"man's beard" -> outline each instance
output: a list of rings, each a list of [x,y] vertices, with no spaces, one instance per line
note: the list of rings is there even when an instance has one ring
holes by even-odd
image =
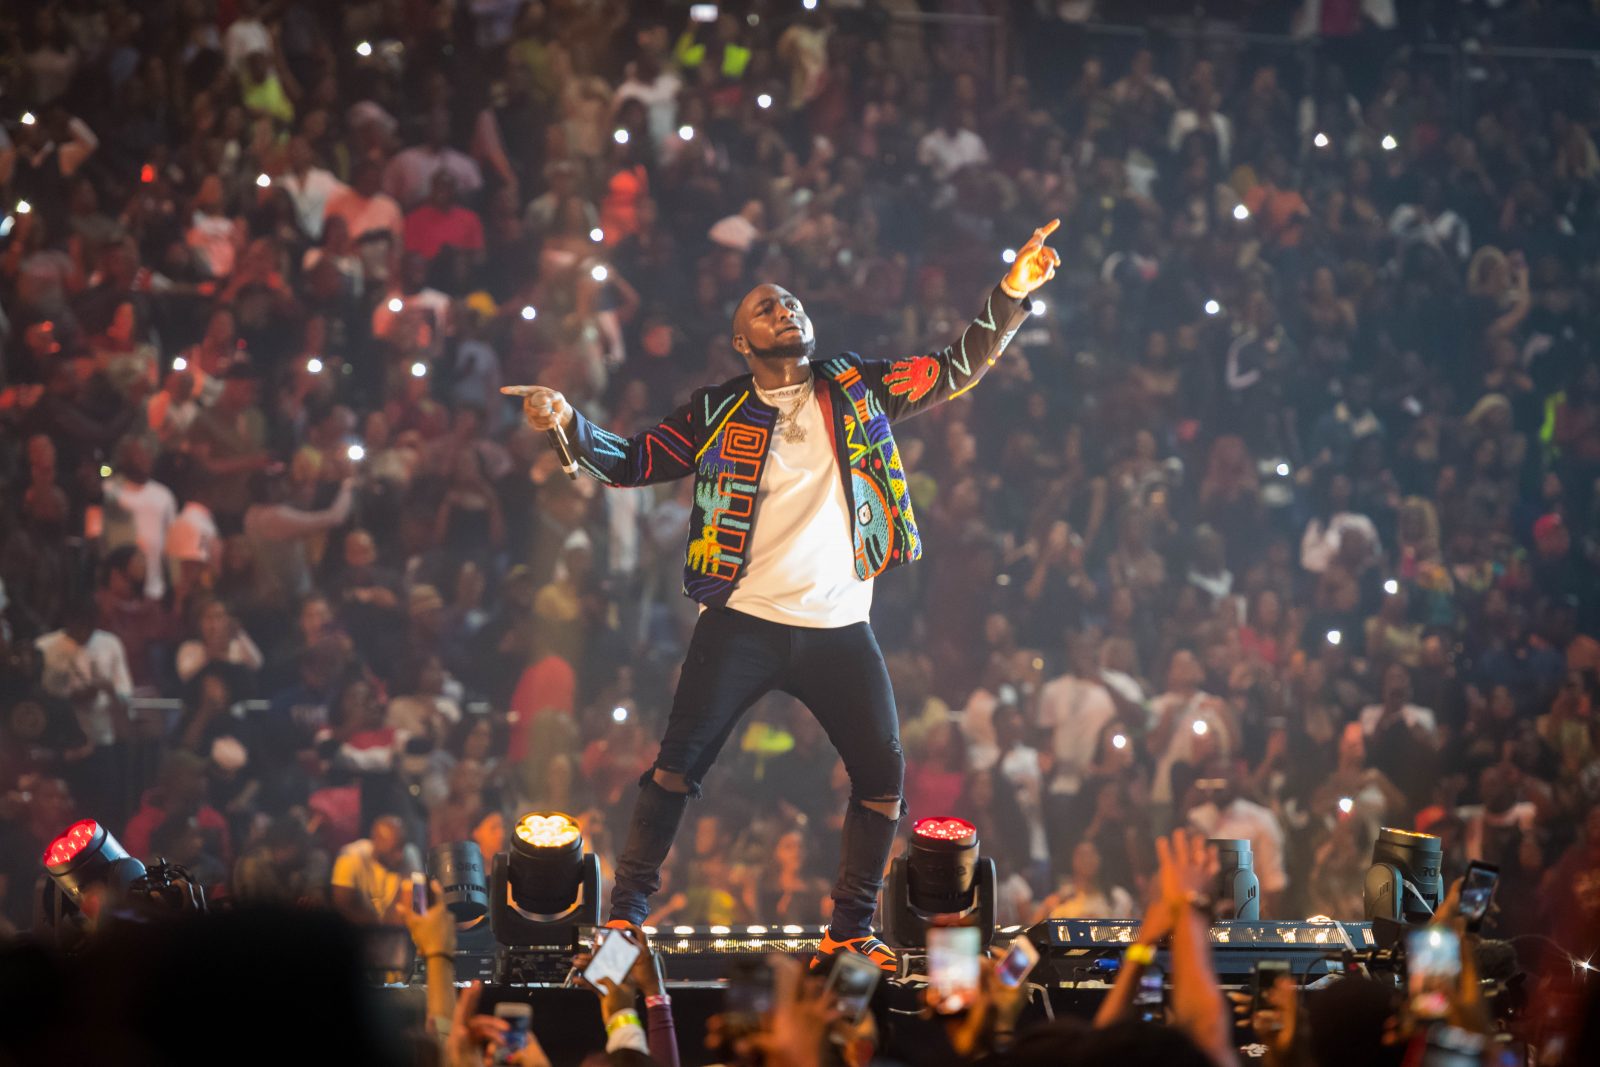
[[[804,340],[796,340],[763,348],[750,344],[750,353],[755,358],[763,360],[797,360],[803,358],[809,360],[815,352],[815,338],[809,338]]]

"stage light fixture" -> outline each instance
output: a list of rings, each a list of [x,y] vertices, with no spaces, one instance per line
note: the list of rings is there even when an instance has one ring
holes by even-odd
[[[541,811],[524,814],[514,826],[508,849],[495,857],[489,887],[490,921],[496,940],[507,946],[565,948],[576,947],[578,927],[600,925],[601,881],[598,857],[585,851],[583,835],[575,820],[561,812]]]
[[[931,817],[915,821],[908,851],[891,864],[884,896],[884,930],[886,941],[901,947],[924,947],[928,927],[938,925],[975,925],[986,945],[992,938],[995,925],[996,871],[993,859],[980,856],[978,831],[972,823],[957,817]]]
[[[1369,921],[1386,920],[1403,923],[1426,923],[1440,904],[1443,895],[1442,870],[1442,840],[1437,836],[1383,826],[1373,846],[1372,861],[1365,878],[1364,891],[1365,916]]]
[[[481,849],[475,841],[465,840],[438,845],[430,851],[427,866],[429,877],[439,883],[443,892],[443,902],[460,925],[476,925],[486,916],[489,906],[489,883]]]
[[[1215,895],[1218,913],[1216,918],[1228,921],[1259,921],[1259,880],[1253,870],[1253,853],[1249,839],[1212,839],[1208,842],[1217,849],[1219,865]]]
[[[57,887],[76,905],[80,904],[87,888],[103,885],[122,890],[146,873],[144,865],[127,851],[108,830],[91,818],[77,821],[51,842],[43,854],[42,862]]]

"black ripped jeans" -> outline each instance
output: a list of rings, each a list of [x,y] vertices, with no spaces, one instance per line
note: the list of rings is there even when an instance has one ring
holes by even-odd
[[[609,917],[642,923],[648,913],[648,898],[660,888],[660,870],[677,831],[689,795],[699,796],[700,783],[747,709],[768,692],[779,690],[797,697],[815,715],[844,762],[851,781],[851,799],[844,823],[840,869],[832,894],[834,905],[831,927],[836,937],[847,938],[868,933],[898,822],[864,805],[865,801],[901,803],[904,764],[893,692],[880,648],[868,623],[825,629],[800,627],[766,621],[725,608],[709,608],[699,616],[654,769],[682,775],[690,788],[687,796],[663,788],[648,774],[642,780],[626,843],[618,859]]]

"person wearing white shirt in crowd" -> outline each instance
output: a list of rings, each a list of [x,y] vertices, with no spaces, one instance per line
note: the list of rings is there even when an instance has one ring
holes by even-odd
[[[612,112],[613,118],[627,100],[637,100],[644,106],[651,140],[658,146],[666,144],[676,134],[677,98],[682,85],[678,76],[669,69],[663,69],[658,57],[647,51],[629,65],[626,78],[618,87],[612,99]]]
[[[1168,148],[1174,153],[1179,152],[1185,139],[1191,134],[1197,132],[1208,135],[1215,141],[1217,159],[1225,172],[1229,164],[1232,144],[1232,132],[1231,121],[1217,110],[1202,96],[1197,103],[1176,112],[1171,119],[1168,134]]]
[[[288,146],[288,169],[277,178],[278,183],[287,193],[294,206],[298,225],[310,241],[320,241],[329,203],[336,197],[349,189],[330,172],[314,165],[314,159],[310,143],[303,135],[291,139]]]
[[[1167,691],[1152,701],[1153,726],[1149,736],[1149,753],[1158,760],[1151,788],[1151,803],[1160,807],[1175,805],[1183,799],[1173,782],[1173,767],[1180,762],[1195,768],[1212,755],[1230,755],[1237,743],[1231,714],[1223,701],[1199,688],[1204,678],[1204,669],[1191,649],[1177,649],[1169,662]]]
[[[449,173],[456,183],[456,189],[461,196],[470,199],[483,185],[482,171],[472,158],[450,147],[448,143],[449,117],[447,111],[436,109],[427,118],[425,143],[403,149],[390,160],[383,173],[383,189],[406,210],[419,206],[430,194],[435,176],[442,171]]]
[[[1092,840],[1082,840],[1073,849],[1070,878],[1057,890],[1042,901],[1033,919],[1034,923],[1049,918],[1086,918],[1107,919],[1135,917],[1135,904],[1127,888],[1105,884],[1101,854]]]
[[[243,630],[221,600],[210,600],[201,610],[198,622],[199,638],[184,641],[179,647],[176,657],[176,670],[181,681],[187,682],[211,663],[220,662],[241,666],[253,671],[260,671],[265,659],[252,638]]]
[[[248,56],[257,52],[273,53],[274,49],[272,34],[259,17],[259,0],[240,0],[235,20],[229,24],[223,38],[223,50],[230,70],[237,71],[242,69]]]
[[[165,594],[164,561],[165,543],[168,532],[177,515],[177,501],[169,488],[151,479],[151,459],[142,439],[130,435],[120,442],[115,459],[117,472],[102,482],[104,503],[124,512],[131,518],[135,543],[145,558],[147,567],[144,593],[150,599],[159,599]]]
[[[133,687],[123,644],[115,634],[94,628],[94,605],[81,603],[70,608],[61,629],[43,635],[34,642],[43,662],[40,683],[47,693],[72,702],[80,725],[88,741],[101,750],[115,744]]]
[[[1196,789],[1206,799],[1186,812],[1189,827],[1209,838],[1250,841],[1255,873],[1261,885],[1261,917],[1270,916],[1273,904],[1289,885],[1284,862],[1284,835],[1282,826],[1272,811],[1239,795],[1237,783],[1244,775],[1244,767],[1237,762],[1218,757],[1208,761],[1204,768],[1205,777],[1196,782]]]
[[[197,266],[210,278],[221,279],[231,275],[245,238],[245,229],[242,221],[226,215],[224,205],[224,192],[221,178],[212,173],[203,179],[196,194],[190,226],[185,235],[185,243],[191,251]]]
[[[1468,225],[1463,218],[1444,205],[1443,186],[1435,176],[1422,179],[1421,194],[1416,203],[1405,203],[1396,208],[1389,221],[1390,232],[1402,246],[1421,244],[1437,249],[1464,264],[1473,250]]]
[[[975,123],[971,112],[952,107],[946,113],[943,123],[923,136],[917,150],[918,161],[929,169],[934,178],[941,182],[946,181],[957,171],[968,165],[982,165],[988,162],[989,154],[982,138],[971,128]]]
[[[1048,790],[1051,797],[1051,810],[1059,817],[1063,803],[1076,797],[1081,789],[1083,778],[1093,760],[1103,728],[1115,715],[1115,705],[1110,694],[1096,676],[1093,645],[1084,637],[1073,633],[1067,641],[1068,671],[1041,687],[1035,715],[1036,726],[1052,734],[1053,771]]]
[[[181,597],[186,599],[189,591],[212,583],[221,574],[220,534],[211,511],[201,502],[192,499],[186,502],[167,531],[164,554],[172,568],[173,582]]]

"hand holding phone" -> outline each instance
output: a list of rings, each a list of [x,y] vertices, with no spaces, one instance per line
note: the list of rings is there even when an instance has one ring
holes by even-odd
[[[856,1023],[864,1016],[882,973],[879,967],[869,959],[850,953],[842,953],[837,956],[828,977],[825,995],[843,1019]]]
[[[494,1008],[494,1018],[505,1020],[509,1027],[501,1034],[503,1043],[495,1049],[494,1063],[500,1065],[512,1063],[515,1055],[527,1047],[530,1038],[532,1010],[530,1003],[500,1002]]]
[[[584,980],[596,989],[605,992],[602,980],[609,979],[614,985],[621,986],[639,955],[640,949],[627,930],[606,930],[603,939],[583,973]]]
[[[1038,951],[1025,934],[1019,936],[1013,941],[996,967],[996,976],[1001,983],[1010,988],[1016,988],[1023,983],[1039,959]]]
[[[1433,925],[1425,928],[1412,930],[1407,935],[1407,982],[1412,1012],[1419,1019],[1440,1019],[1447,1015],[1452,998],[1459,983],[1461,964],[1461,948],[1459,935],[1451,928],[1441,925]]]
[[[969,1008],[977,998],[981,971],[979,959],[980,939],[978,929],[971,927],[937,927],[927,930],[929,979],[928,994],[934,1010],[943,1014],[954,1014]]]
[[[1463,879],[1459,895],[1458,912],[1467,923],[1469,930],[1477,930],[1488,912],[1499,878],[1498,866],[1475,860],[1470,863]]]

